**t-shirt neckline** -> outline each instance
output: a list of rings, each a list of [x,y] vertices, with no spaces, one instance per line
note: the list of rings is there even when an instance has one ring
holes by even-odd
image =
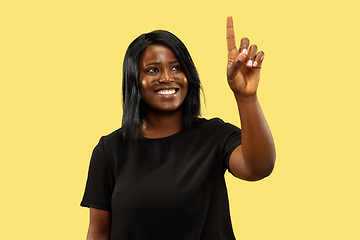
[[[151,141],[157,140],[161,140],[168,139],[174,137],[182,132],[183,132],[182,128],[181,130],[175,133],[164,137],[156,138],[150,138],[142,136],[140,137],[143,139]]]

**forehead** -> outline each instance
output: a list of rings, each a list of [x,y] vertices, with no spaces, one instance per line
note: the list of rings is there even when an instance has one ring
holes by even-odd
[[[141,56],[140,61],[145,63],[150,61],[153,62],[172,61],[176,60],[176,56],[175,55],[170,48],[164,45],[160,44],[153,44],[155,45],[150,45],[143,53]]]

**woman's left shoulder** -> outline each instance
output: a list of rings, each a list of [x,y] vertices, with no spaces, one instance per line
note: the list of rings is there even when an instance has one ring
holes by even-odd
[[[220,123],[224,123],[225,122],[221,119],[217,117],[213,117],[215,118],[206,119],[208,118],[196,118],[195,122],[205,124],[205,123],[208,124]]]
[[[215,126],[230,125],[234,126],[233,124],[223,121],[222,119],[218,117],[214,117],[214,118],[207,119],[203,118],[198,118],[198,120],[197,121],[202,124],[205,124],[211,126]]]
[[[231,123],[225,121],[220,118],[216,117],[215,118],[207,119],[209,120],[205,119],[206,123],[207,121],[207,126],[212,129],[216,129],[219,135],[227,135],[236,132],[241,132],[241,129],[237,126]]]

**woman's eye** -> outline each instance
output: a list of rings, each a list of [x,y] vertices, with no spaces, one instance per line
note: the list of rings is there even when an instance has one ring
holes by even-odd
[[[181,70],[181,67],[179,65],[172,67],[173,72],[174,71],[179,70]]]
[[[150,73],[154,73],[158,71],[157,68],[150,68],[146,70],[148,71],[146,72]]]

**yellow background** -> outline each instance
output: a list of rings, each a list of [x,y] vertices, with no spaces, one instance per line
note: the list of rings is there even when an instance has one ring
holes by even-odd
[[[233,15],[237,40],[246,35],[266,53],[258,95],[274,136],[277,149],[277,162],[273,174],[267,179],[251,183],[238,180],[227,174],[228,187],[234,231],[238,239],[347,239],[360,239],[359,178],[360,163],[359,148],[359,55],[359,6],[355,0],[331,1],[304,0],[300,1],[268,0],[248,1],[106,1],[15,1],[0,2],[0,76],[1,128],[0,175],[1,190],[0,239],[85,239],[88,225],[88,209],[79,207],[85,185],[90,155],[99,138],[120,127],[122,113],[121,98],[121,82],[122,60],[128,44],[141,33],[163,28],[174,33],[185,42],[197,66],[207,99],[202,115],[207,118],[220,117],[226,121],[239,125],[235,101],[226,83],[225,70],[227,58],[225,35],[226,16]]]

